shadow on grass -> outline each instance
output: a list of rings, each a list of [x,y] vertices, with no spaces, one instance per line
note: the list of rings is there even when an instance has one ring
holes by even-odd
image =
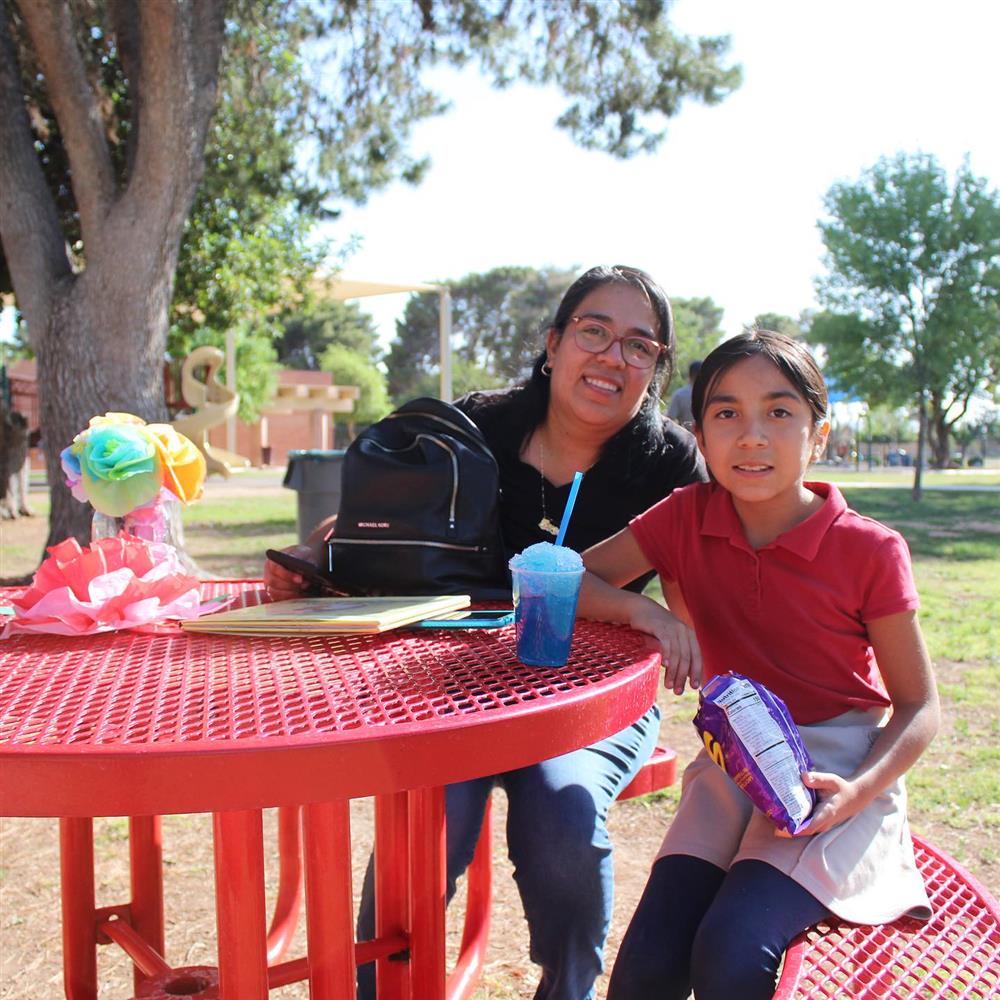
[[[913,500],[910,490],[870,489],[845,488],[843,492],[850,506],[860,513],[886,523],[903,534],[914,556],[969,561],[995,558],[1000,539],[1000,519],[997,515],[998,495],[990,492],[926,492],[919,502]]]
[[[250,521],[230,523],[200,523],[193,525],[186,525],[184,531],[186,541],[193,539],[215,539],[220,543],[231,543],[234,539],[257,538],[268,538],[289,534],[295,536],[295,521],[273,519],[269,521]]]

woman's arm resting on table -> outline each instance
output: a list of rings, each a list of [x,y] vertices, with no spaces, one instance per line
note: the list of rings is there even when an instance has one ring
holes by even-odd
[[[800,835],[823,832],[860,811],[914,764],[935,736],[940,720],[938,697],[932,667],[914,610],[868,622],[868,632],[885,686],[893,705],[891,717],[857,771],[849,778],[823,772],[811,772],[804,776],[804,783],[819,792],[819,801],[812,818]]]
[[[626,528],[583,553],[585,572],[578,607],[578,616],[624,624],[649,635],[655,640],[665,664],[665,685],[681,695],[687,680],[693,689],[701,685],[702,667],[700,650],[693,630],[660,604],[642,595],[620,589],[625,584],[649,571],[652,567],[640,548],[630,530]]]

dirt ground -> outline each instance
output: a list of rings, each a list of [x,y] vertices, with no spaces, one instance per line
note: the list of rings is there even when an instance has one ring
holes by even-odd
[[[58,1000],[62,995],[57,822],[43,819],[0,819],[0,1000]],[[215,931],[211,884],[213,873],[210,818],[205,816],[164,817],[164,838],[168,960],[173,966],[215,963]],[[494,812],[494,908],[485,975],[475,993],[474,1000],[531,1000],[537,983],[536,970],[529,959],[527,932],[504,844],[505,799],[497,793]],[[616,902],[607,949],[609,966],[644,884],[647,871],[673,810],[676,792],[614,805],[609,823],[616,848]],[[1000,860],[995,847],[996,816],[958,821],[954,810],[910,811],[913,828],[956,857],[996,894],[1000,888]],[[97,894],[99,907],[128,900],[126,821],[120,818],[95,821],[95,841],[98,853]],[[664,720],[660,743],[676,748],[683,766],[698,746],[690,722],[695,706],[691,695],[679,701],[661,691]],[[100,949],[101,998],[124,1000],[133,996],[129,963],[114,945]],[[353,804],[354,893],[357,898],[371,843],[371,802],[363,799]],[[945,705],[943,732],[920,763],[920,767],[949,769],[949,735],[964,724],[964,708]],[[454,954],[460,931],[462,887],[449,912],[449,941]],[[276,1000],[304,1000],[309,993],[301,982],[272,992]],[[273,812],[265,815],[266,855],[277,859]],[[936,663],[940,678],[955,682],[969,665]],[[268,869],[268,905],[273,905],[277,874],[275,864]],[[304,930],[300,925],[289,957],[304,954]],[[45,529],[38,518],[18,529],[39,532],[39,550]],[[603,976],[598,984],[598,997],[603,997],[607,981]]]

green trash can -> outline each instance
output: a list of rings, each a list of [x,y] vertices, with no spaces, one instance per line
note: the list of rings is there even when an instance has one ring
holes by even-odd
[[[345,452],[341,450],[293,450],[288,453],[288,464],[282,486],[297,491],[297,534],[300,542],[305,542],[310,534],[321,521],[339,511],[343,462]]]

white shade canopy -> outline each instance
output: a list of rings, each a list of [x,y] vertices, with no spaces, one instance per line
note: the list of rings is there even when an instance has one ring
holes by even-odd
[[[313,279],[312,286],[319,298],[325,296],[339,301],[378,295],[414,292],[436,292],[439,296],[440,397],[449,403],[452,398],[451,367],[451,304],[450,291],[446,286],[420,283],[399,283],[356,279],[338,275],[325,277],[318,276]]]

